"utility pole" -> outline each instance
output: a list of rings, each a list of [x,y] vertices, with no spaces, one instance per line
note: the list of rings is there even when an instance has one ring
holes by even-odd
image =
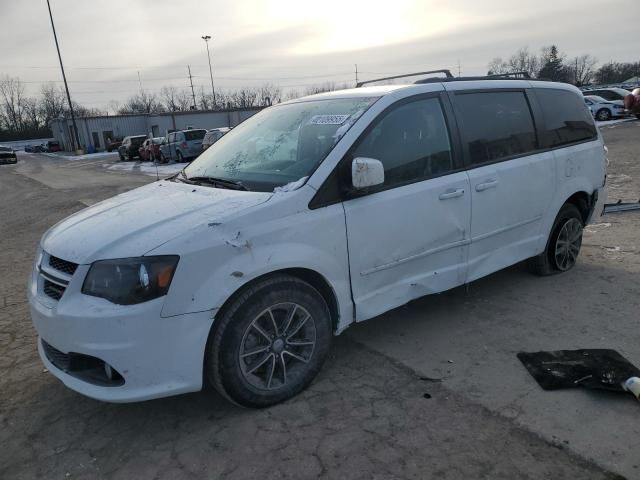
[[[60,51],[53,19],[50,5],[49,0],[47,0],[47,4],[51,22],[54,38],[58,55],[65,88],[70,111],[74,133],[74,136],[71,137],[72,143],[72,147],[75,151],[77,145],[78,150],[80,147],[80,142],[73,107],[67,82]]]
[[[200,37],[205,41],[207,50],[209,64],[211,83],[212,92],[213,100],[213,108],[215,111],[216,101],[216,97],[215,93],[213,77],[212,70],[211,57],[208,45],[208,42],[211,38],[211,36],[207,35]]]
[[[355,66],[355,77],[356,87],[358,83],[358,67],[356,63]]]
[[[143,90],[140,74],[140,73],[138,70],[137,72],[139,83],[140,91],[141,95]]]
[[[458,77],[462,76],[461,75],[461,67],[460,60],[458,57],[458,63],[457,61],[458,69]]]
[[[188,71],[191,88],[192,92],[193,104],[193,109],[195,110],[197,109],[194,88],[192,80],[192,77],[190,69],[190,65],[188,65]]]

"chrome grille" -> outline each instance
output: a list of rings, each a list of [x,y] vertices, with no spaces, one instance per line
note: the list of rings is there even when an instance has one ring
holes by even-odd
[[[58,271],[65,273],[69,275],[73,275],[78,267],[78,264],[64,260],[54,256],[50,255],[49,258],[49,266]]]

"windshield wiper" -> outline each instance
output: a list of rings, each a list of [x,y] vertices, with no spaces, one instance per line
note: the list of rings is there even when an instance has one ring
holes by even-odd
[[[183,172],[182,174],[183,180],[186,180],[187,183],[192,183],[199,184],[206,183],[212,185],[216,187],[237,190],[250,191],[242,182],[233,180],[225,179],[209,176],[201,176],[187,177]]]

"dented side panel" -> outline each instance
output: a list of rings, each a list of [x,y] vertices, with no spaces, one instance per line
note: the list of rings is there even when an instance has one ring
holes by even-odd
[[[470,203],[468,177],[465,171],[453,174],[379,192],[360,198],[355,198],[344,203],[347,225],[352,285],[357,321],[365,320],[421,296],[442,291],[464,283],[466,276],[466,258],[469,241]],[[461,195],[449,198],[442,196],[455,191],[463,191]]]
[[[354,319],[350,293],[344,212],[341,203],[316,210],[299,207],[306,205],[316,191],[310,187],[306,186],[292,192],[277,194],[267,203],[256,207],[241,217],[221,223],[214,223],[201,227],[197,234],[165,244],[148,254],[163,254],[180,248],[181,258],[162,312],[162,316],[171,316],[189,312],[219,309],[231,295],[244,285],[260,276],[288,268],[306,268],[322,275],[331,286],[337,298],[340,316],[337,331],[343,330]]]

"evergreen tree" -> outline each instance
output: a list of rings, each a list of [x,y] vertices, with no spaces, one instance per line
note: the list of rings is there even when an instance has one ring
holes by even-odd
[[[569,82],[569,73],[563,62],[563,59],[555,45],[553,45],[543,52],[543,65],[538,74],[539,78],[559,82]]]

